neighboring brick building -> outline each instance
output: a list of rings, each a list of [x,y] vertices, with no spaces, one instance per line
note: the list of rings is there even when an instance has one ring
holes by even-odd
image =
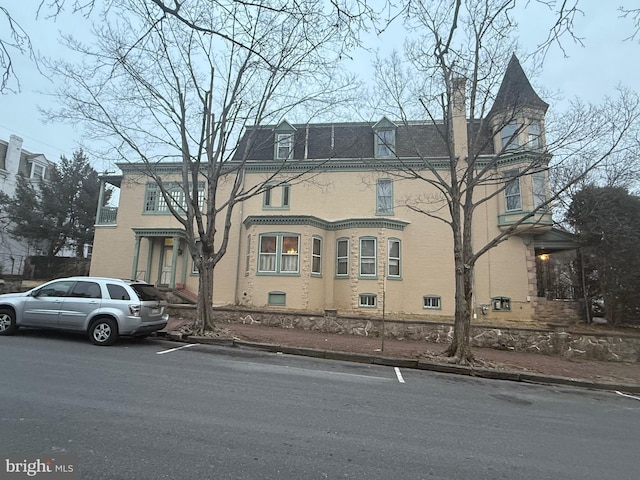
[[[214,303],[317,312],[336,310],[343,314],[381,315],[383,306],[387,314],[452,318],[454,311],[454,278],[451,227],[403,206],[403,200],[437,193],[426,182],[400,178],[397,173],[410,168],[433,176],[424,167],[425,158],[435,164],[448,162],[448,151],[440,130],[442,125],[424,121],[399,123],[385,117],[374,123],[338,123],[293,125],[284,120],[277,125],[248,128],[236,153],[247,156],[244,181],[251,186],[272,179],[274,188],[237,206],[234,212],[228,252],[215,269]],[[514,56],[492,108],[484,122],[468,122],[463,102],[457,106],[453,125],[456,153],[465,159],[468,136],[478,134],[487,140],[481,143],[481,158],[501,159],[492,171],[499,180],[481,187],[485,194],[509,184],[508,188],[477,208],[473,236],[478,247],[546,200],[548,181],[542,168],[522,177],[512,177],[520,166],[549,161],[545,151],[544,118],[548,105],[537,96]],[[122,175],[102,177],[104,182],[120,188],[119,208],[105,207],[98,213],[91,270],[92,275],[131,276],[197,293],[197,277],[179,224],[171,215],[153,180],[141,178],[141,164],[119,164]],[[481,315],[500,315],[507,311],[512,319],[533,319],[537,294],[535,255],[564,247],[565,235],[552,229],[551,213],[537,213],[513,236],[485,254],[475,266],[475,307]],[[165,183],[179,177],[181,164],[161,163],[155,167]],[[286,184],[277,172],[286,159],[286,174],[314,167],[313,172]],[[513,102],[519,102],[517,115],[513,115]]]

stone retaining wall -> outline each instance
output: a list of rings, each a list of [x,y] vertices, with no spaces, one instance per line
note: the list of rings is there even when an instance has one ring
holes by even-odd
[[[477,347],[564,356],[568,358],[621,362],[640,362],[640,334],[602,333],[582,332],[569,326],[550,327],[545,329],[481,326],[472,326],[471,331],[472,346]],[[217,321],[223,323],[256,324],[281,328],[293,328],[330,333],[381,337],[382,319],[375,318],[340,316],[334,311],[328,311],[324,314],[299,313],[217,307],[213,311]],[[453,324],[447,323],[409,320],[387,319],[384,323],[384,333],[386,338],[414,340],[422,340],[432,343],[447,343],[451,341],[453,333]],[[190,305],[170,305],[170,314],[174,317],[193,318],[195,314],[195,307]]]

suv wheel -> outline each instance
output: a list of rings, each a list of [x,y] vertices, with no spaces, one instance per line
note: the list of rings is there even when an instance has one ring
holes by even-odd
[[[100,318],[93,323],[89,329],[89,336],[92,342],[96,345],[104,346],[113,345],[118,339],[117,323],[113,320],[108,318]]]
[[[16,324],[15,314],[12,310],[8,309],[0,309],[0,335],[9,335],[13,333],[17,330],[18,326]]]

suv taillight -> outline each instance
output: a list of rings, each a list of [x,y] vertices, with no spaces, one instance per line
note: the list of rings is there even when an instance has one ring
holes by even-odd
[[[141,308],[142,307],[138,304],[139,305],[129,305],[129,310],[131,314],[131,315],[138,316],[139,316]]]

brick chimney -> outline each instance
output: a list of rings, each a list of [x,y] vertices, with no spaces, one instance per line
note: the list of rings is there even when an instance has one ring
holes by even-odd
[[[453,135],[455,150],[455,155],[461,159],[466,159],[468,155],[467,118],[466,113],[466,78],[454,78],[452,81],[452,93],[451,98],[453,114]]]
[[[5,161],[5,169],[12,174],[17,174],[19,170],[19,166],[22,150],[23,139],[15,135],[10,135],[9,141],[6,154]]]

